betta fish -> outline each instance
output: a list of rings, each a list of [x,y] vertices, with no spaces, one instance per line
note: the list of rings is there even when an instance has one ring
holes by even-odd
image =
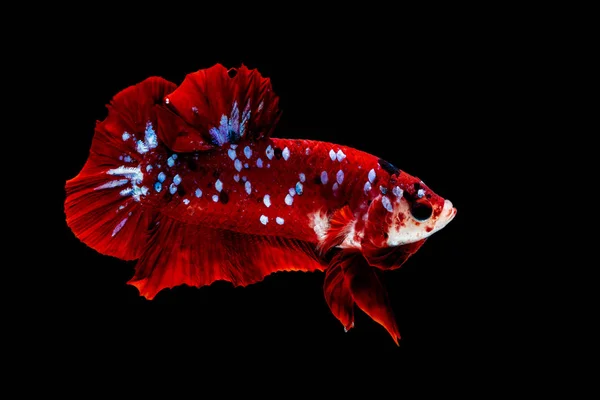
[[[222,279],[238,287],[253,284],[278,271],[324,271],[324,298],[331,311],[347,331],[354,326],[355,305],[385,328],[397,344],[400,336],[381,277],[382,272],[398,269],[424,244],[427,238],[444,227],[455,217],[456,211],[451,202],[434,193],[424,182],[378,157],[350,147],[322,141],[275,138],[272,134],[280,115],[278,96],[273,92],[271,82],[256,70],[245,67],[230,69],[217,65],[188,74],[179,86],[159,77],[151,77],[116,94],[109,104],[106,119],[97,122],[88,159],[79,174],[66,182],[65,214],[67,224],[78,239],[100,253],[124,260],[137,260],[134,275],[128,283],[136,287],[142,297],[152,300],[162,289],[185,285],[200,287]]]

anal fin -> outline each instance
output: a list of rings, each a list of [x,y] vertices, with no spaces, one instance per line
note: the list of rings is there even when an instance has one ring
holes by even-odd
[[[313,244],[301,241],[273,236],[264,236],[247,234],[186,224],[162,215],[152,232],[145,251],[138,261],[134,277],[128,283],[137,287],[143,297],[151,300],[160,290],[185,284],[194,287],[200,287],[221,280],[228,281],[237,286],[244,286],[260,281],[269,274],[280,271],[323,271],[326,266],[322,264]]]

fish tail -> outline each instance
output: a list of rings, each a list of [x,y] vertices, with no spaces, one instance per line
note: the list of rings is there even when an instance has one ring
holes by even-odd
[[[156,172],[147,160],[153,156],[153,152],[161,150],[156,128],[155,105],[161,102],[165,95],[175,89],[175,85],[161,78],[153,77],[126,89],[116,95],[108,106],[108,115],[106,119],[97,123],[88,159],[79,174],[66,182],[66,199],[64,204],[66,222],[77,238],[100,253],[126,260],[138,259],[144,251],[156,214],[144,199],[156,183],[148,177]]]

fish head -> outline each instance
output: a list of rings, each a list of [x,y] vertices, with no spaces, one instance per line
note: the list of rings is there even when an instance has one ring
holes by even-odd
[[[378,196],[372,200],[366,215],[365,228],[361,246],[363,254],[370,265],[383,269],[397,269],[413,254],[422,246],[426,239],[446,226],[455,216],[457,212],[451,201],[436,194],[421,180],[404,172],[399,171],[395,174],[391,174],[388,179],[383,181]]]

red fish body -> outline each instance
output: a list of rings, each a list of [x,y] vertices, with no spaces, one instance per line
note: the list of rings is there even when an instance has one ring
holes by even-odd
[[[68,225],[83,242],[102,253],[127,260],[138,259],[135,275],[130,282],[149,300],[162,289],[184,284],[199,287],[222,279],[237,285],[251,284],[276,271],[326,271],[324,290],[327,303],[346,329],[352,328],[354,303],[386,328],[397,343],[399,334],[377,271],[399,268],[424,242],[427,237],[445,226],[457,214],[451,203],[432,192],[423,182],[375,156],[348,147],[327,142],[273,138],[271,133],[278,119],[278,99],[271,90],[270,82],[256,71],[241,67],[233,78],[224,67],[219,65],[189,75],[179,87],[160,78],[151,78],[118,94],[110,104],[108,117],[97,126],[88,161],[78,176],[67,182],[66,212]]]

